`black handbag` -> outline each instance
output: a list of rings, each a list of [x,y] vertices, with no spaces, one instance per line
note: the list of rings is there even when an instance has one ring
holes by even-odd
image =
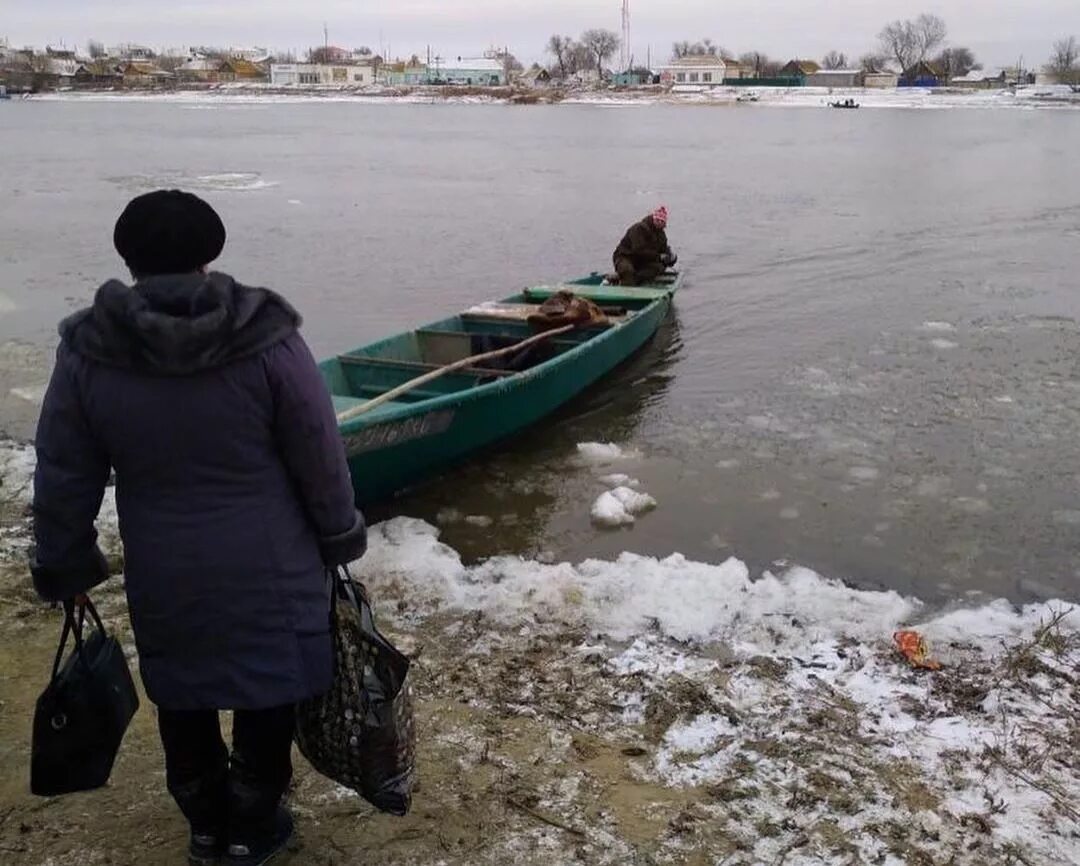
[[[355,791],[381,811],[400,816],[409,812],[415,775],[415,734],[411,687],[407,679],[410,661],[377,630],[368,598],[362,585],[354,583],[343,567],[329,574],[332,581],[331,622],[334,647],[334,680],[329,692],[297,705],[296,741],[302,754],[319,773]]]
[[[114,636],[108,634],[94,606],[88,601],[77,608],[72,600],[64,603],[65,618],[49,684],[37,701],[33,725],[31,757],[31,792],[39,796],[51,796],[99,788],[107,783],[122,738],[139,705],[138,695],[121,645]],[[63,658],[69,635],[74,637],[75,649],[67,658]],[[84,638],[84,628],[87,611],[95,628]]]

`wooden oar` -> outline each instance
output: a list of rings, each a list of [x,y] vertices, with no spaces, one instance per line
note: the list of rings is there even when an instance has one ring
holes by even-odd
[[[480,363],[522,350],[556,336],[570,332],[576,328],[578,324],[571,324],[534,335],[519,342],[504,348],[468,357],[452,363],[414,378],[360,405],[338,413],[336,417],[339,423],[346,421],[368,412],[388,402],[433,380],[460,369],[479,365]]]

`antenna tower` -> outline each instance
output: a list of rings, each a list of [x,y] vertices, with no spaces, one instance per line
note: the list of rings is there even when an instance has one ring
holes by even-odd
[[[622,5],[622,36],[620,56],[621,70],[627,71],[632,61],[631,46],[631,28],[630,5],[629,0],[623,0]]]

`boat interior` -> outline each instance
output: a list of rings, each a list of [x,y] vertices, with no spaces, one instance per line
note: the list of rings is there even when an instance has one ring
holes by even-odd
[[[527,321],[544,300],[564,288],[581,291],[580,286],[601,286],[604,277],[596,275],[580,282],[533,288],[500,302],[489,302],[471,307],[457,315],[338,356],[320,365],[332,396],[336,414],[343,413],[420,376],[472,356],[512,346],[537,333]],[[477,387],[534,367],[577,347],[631,317],[656,300],[655,293],[642,292],[640,297],[624,297],[613,285],[610,300],[603,299],[605,292],[597,288],[594,298],[608,318],[610,325],[581,328],[474,367],[467,367],[442,376],[373,409],[367,418],[387,414],[401,407]],[[662,283],[649,288],[667,288]]]

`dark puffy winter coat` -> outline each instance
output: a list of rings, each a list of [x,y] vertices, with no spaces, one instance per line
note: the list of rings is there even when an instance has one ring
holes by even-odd
[[[325,691],[331,682],[332,662],[324,563],[345,562],[364,553],[364,522],[355,509],[345,456],[330,399],[312,356],[298,332],[299,316],[282,298],[267,290],[244,287],[222,273],[151,277],[130,287],[113,280],[100,288],[93,305],[61,323],[61,343],[39,423],[33,509],[35,540],[32,568],[38,593],[51,601],[89,590],[107,577],[93,526],[112,469],[125,559],[125,583],[143,679],[150,699],[167,710],[262,709],[295,702]]]
[[[665,230],[657,226],[650,215],[628,229],[613,254],[613,262],[617,264],[620,259],[627,259],[631,261],[635,270],[642,270],[652,266],[661,264],[661,255],[672,255]]]

